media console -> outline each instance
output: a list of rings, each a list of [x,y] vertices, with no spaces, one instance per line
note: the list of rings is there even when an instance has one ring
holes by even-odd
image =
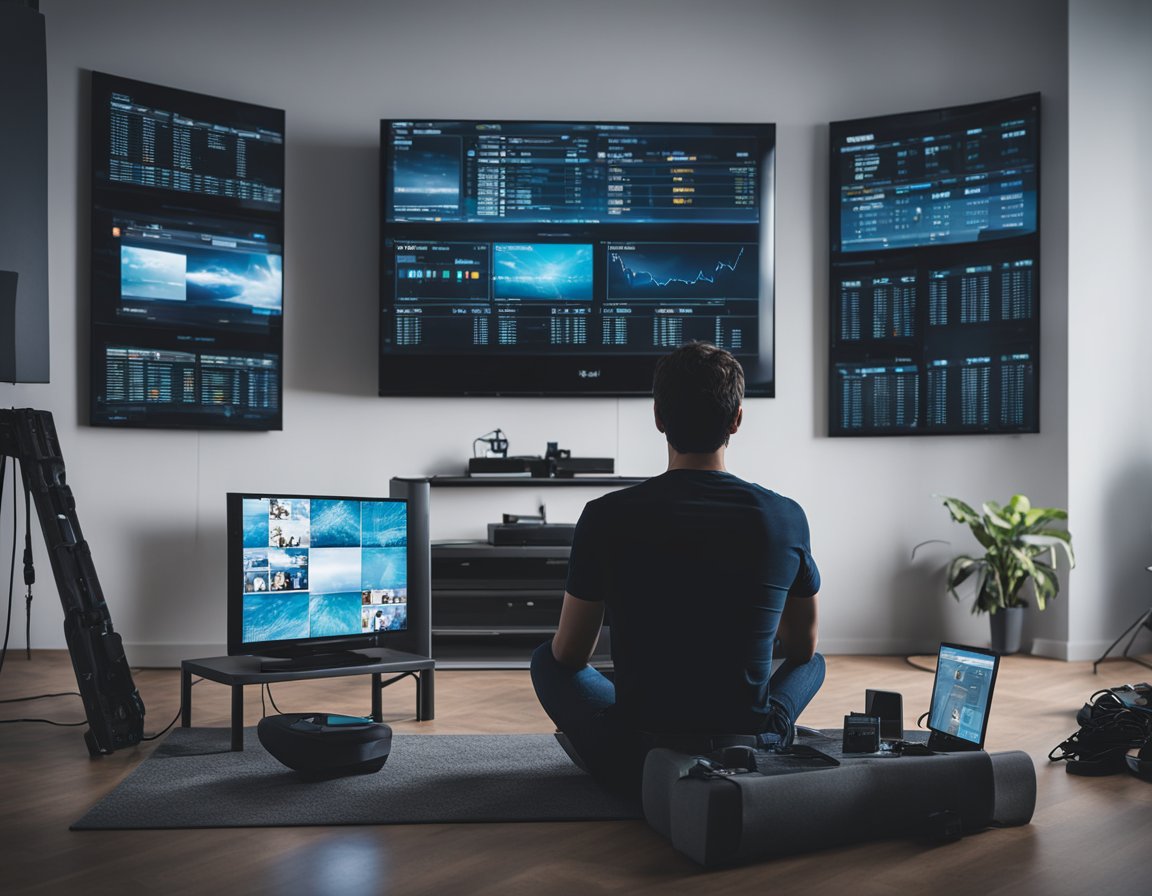
[[[493,545],[479,540],[430,545],[427,565],[415,564],[409,568],[409,589],[416,593],[426,586],[431,600],[431,654],[439,668],[527,668],[533,649],[556,631],[567,576],[569,547],[565,545]],[[389,495],[408,499],[411,526],[430,528],[430,492],[432,488],[583,487],[604,491],[641,482],[640,478],[614,477],[543,478],[539,477],[433,477],[425,478],[393,478]],[[604,628],[592,664],[608,664],[609,630]]]
[[[244,704],[243,689],[246,685],[358,675],[371,675],[371,718],[377,722],[382,721],[382,689],[410,675],[416,681],[417,721],[434,719],[434,679],[435,663],[431,658],[385,648],[369,648],[361,651],[370,661],[361,664],[316,668],[295,668],[282,671],[270,671],[263,657],[240,655],[184,660],[181,664],[181,727],[190,727],[192,723],[192,675],[231,686],[231,751],[243,751]],[[391,679],[382,679],[382,674],[392,674]]]

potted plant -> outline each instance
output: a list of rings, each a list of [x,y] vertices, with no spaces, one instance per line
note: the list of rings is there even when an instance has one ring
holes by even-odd
[[[955,522],[966,524],[984,550],[982,555],[958,555],[947,566],[946,583],[948,592],[959,601],[958,586],[972,579],[976,595],[971,612],[990,614],[993,648],[1002,653],[1014,653],[1019,650],[1023,608],[1028,605],[1026,586],[1029,582],[1039,610],[1058,594],[1060,586],[1056,568],[1057,552],[1063,552],[1071,569],[1075,564],[1070,532],[1053,524],[1067,520],[1067,512],[1061,509],[1032,507],[1026,495],[1014,495],[1004,507],[992,501],[984,502],[981,514],[959,499],[943,496],[943,502]]]

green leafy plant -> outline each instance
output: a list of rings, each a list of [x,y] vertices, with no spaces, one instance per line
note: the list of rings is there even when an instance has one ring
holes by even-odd
[[[1055,508],[1034,508],[1027,497],[1015,494],[1004,507],[991,501],[982,504],[982,514],[956,498],[941,496],[954,521],[966,525],[984,549],[983,556],[960,555],[953,558],[947,568],[946,581],[948,592],[959,601],[958,587],[972,578],[976,594],[972,613],[995,613],[1001,609],[1024,606],[1028,603],[1022,589],[1031,580],[1038,608],[1042,610],[1059,592],[1060,586],[1055,565],[1058,551],[1066,556],[1070,569],[1075,565],[1070,533],[1064,528],[1055,528],[1052,524],[1067,520],[1067,511]]]

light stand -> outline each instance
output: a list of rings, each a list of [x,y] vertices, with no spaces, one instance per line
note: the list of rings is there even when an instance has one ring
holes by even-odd
[[[1133,622],[1106,650],[1093,664],[1093,673],[1097,673],[1097,668],[1108,656],[1111,652],[1126,636],[1130,636],[1119,658],[1126,659],[1152,669],[1152,664],[1143,659],[1129,654],[1130,648],[1143,627],[1152,631],[1152,606]],[[1146,568],[1152,573],[1152,566]]]

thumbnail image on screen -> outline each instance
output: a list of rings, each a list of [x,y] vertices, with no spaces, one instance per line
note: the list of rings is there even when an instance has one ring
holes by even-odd
[[[94,425],[253,429],[279,429],[282,424],[282,381],[284,113],[277,110],[92,72],[92,169],[90,422]]]
[[[1030,95],[975,105],[831,123],[829,433],[834,436],[1023,433],[1039,431],[1039,154],[1040,96]]]
[[[382,197],[380,394],[647,395],[657,358],[688,340],[706,340],[733,351],[745,366],[748,396],[774,395],[774,268],[773,243],[775,126],[771,124],[634,123],[394,120],[382,122]]]

